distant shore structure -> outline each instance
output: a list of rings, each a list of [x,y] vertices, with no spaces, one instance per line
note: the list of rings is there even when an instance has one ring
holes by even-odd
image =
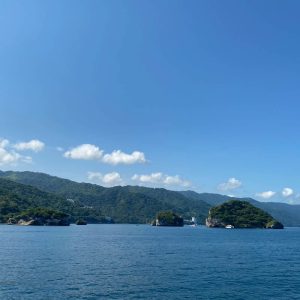
[[[189,220],[184,220],[184,225],[195,226],[197,225],[197,221],[196,217],[191,217],[191,219]]]

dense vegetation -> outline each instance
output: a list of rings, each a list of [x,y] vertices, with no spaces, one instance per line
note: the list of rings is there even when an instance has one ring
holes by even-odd
[[[160,226],[173,226],[180,227],[184,226],[184,222],[183,218],[179,216],[175,213],[171,211],[162,211],[157,214],[156,217],[155,223],[153,223],[153,225]]]
[[[274,219],[271,215],[245,201],[232,200],[210,209],[209,215],[207,220],[208,226],[215,227],[224,227],[227,225],[232,225],[236,228],[266,228],[281,227],[279,222]]]
[[[157,189],[134,186],[120,186],[109,188],[105,188],[98,185],[85,183],[79,183],[41,173],[25,172],[2,172],[0,176],[25,184],[34,186],[39,189],[50,193],[54,193],[58,196],[64,199],[68,199],[92,208],[97,211],[102,215],[111,217],[116,223],[150,223],[158,211],[175,210],[185,218],[189,219],[194,215],[200,222],[204,223],[206,217],[210,206],[205,201],[190,199],[177,192],[171,191],[164,189]],[[85,216],[85,220],[89,221]]]
[[[225,202],[231,199],[230,197],[223,195],[204,193],[200,194],[192,191],[176,192],[164,189],[133,186],[106,188],[98,185],[86,183],[80,183],[42,173],[28,172],[15,172],[11,171],[5,172],[0,172],[0,179],[5,178],[28,186],[24,191],[19,186],[19,192],[17,193],[9,188],[1,192],[1,182],[0,185],[0,220],[9,213],[32,207],[42,206],[61,210],[72,215],[72,222],[80,218],[85,219],[88,223],[111,222],[111,217],[115,222],[122,223],[149,223],[155,216],[158,211],[175,211],[186,219],[190,219],[193,216],[197,218],[199,222],[204,224],[208,212],[211,207]],[[273,203],[259,202],[250,198],[236,200],[244,200],[266,211],[279,221],[287,226],[300,226],[300,205],[290,205],[282,203]]]
[[[8,220],[8,224],[30,225],[34,225],[63,226],[68,226],[70,223],[70,217],[68,214],[55,210],[47,208],[37,207],[39,208],[31,208],[21,212],[14,215]]]
[[[19,219],[21,219],[21,218],[26,220],[31,218],[35,218],[54,219],[59,219],[68,218],[69,216],[68,214],[52,209],[40,207],[36,208],[31,208],[21,212],[15,216]]]
[[[67,214],[71,216],[71,221],[78,217],[82,217],[93,222],[105,222],[106,220],[100,211],[87,207],[77,201],[70,201],[60,196],[42,191],[32,186],[21,184],[8,180],[0,178],[0,222],[6,222],[11,217],[21,213],[26,210],[33,208],[38,208],[42,207],[57,210]]]

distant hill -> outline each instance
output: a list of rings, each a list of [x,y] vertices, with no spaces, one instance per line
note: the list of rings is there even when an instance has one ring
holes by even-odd
[[[160,188],[149,188],[137,186],[119,186],[110,188],[106,188],[95,184],[85,183],[80,183],[42,173],[30,172],[16,172],[12,171],[0,172],[0,178],[4,178],[19,183],[32,186],[42,191],[52,194],[64,201],[73,201],[76,205],[88,208],[96,215],[107,216],[113,218],[116,223],[142,223],[151,222],[158,211],[173,211],[185,218],[196,217],[200,223],[204,224],[210,207],[218,205],[233,199],[229,196],[209,193],[198,193],[191,191],[176,192]],[[239,200],[247,201],[255,206],[264,210],[286,226],[300,226],[300,205],[291,205],[282,203],[266,202],[260,202],[250,198],[233,198]]]
[[[202,224],[205,221],[210,205],[201,200],[190,199],[180,193],[163,189],[157,189],[134,186],[120,186],[109,188],[102,187],[98,185],[86,183],[79,183],[69,180],[41,173],[29,172],[9,172],[0,172],[0,177],[8,179],[20,183],[33,186],[46,192],[55,193],[56,195],[65,199],[71,199],[84,205],[100,211],[103,215],[112,217],[116,223],[143,223],[150,222],[155,216],[158,211],[167,210],[171,210],[181,215],[185,218],[190,218],[194,215]]]
[[[230,197],[225,195],[216,194],[212,193],[198,193],[194,191],[189,191],[191,190],[187,191],[181,191],[180,193],[188,198],[205,202],[211,206],[215,206],[223,203],[233,198]]]

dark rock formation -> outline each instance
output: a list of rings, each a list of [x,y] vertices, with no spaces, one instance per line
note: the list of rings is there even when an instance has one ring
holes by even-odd
[[[155,226],[167,226],[180,227],[184,226],[184,222],[183,218],[174,213],[170,211],[165,211],[167,212],[160,212],[157,214],[155,222],[152,222],[152,225]]]
[[[87,222],[86,221],[82,219],[78,219],[75,223],[77,225],[87,225]]]

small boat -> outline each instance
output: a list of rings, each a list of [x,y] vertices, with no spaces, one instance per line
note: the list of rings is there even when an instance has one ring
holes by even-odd
[[[225,228],[228,229],[233,229],[235,227],[232,225],[226,225]]]

